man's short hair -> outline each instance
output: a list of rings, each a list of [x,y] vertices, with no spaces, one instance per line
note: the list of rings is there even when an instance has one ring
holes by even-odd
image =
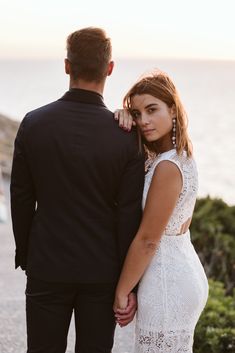
[[[110,38],[107,37],[105,31],[100,28],[89,27],[74,32],[69,35],[67,39],[67,57],[71,65],[71,77],[75,80],[80,78],[86,81],[91,82],[89,81],[101,82],[107,75],[108,65],[111,59],[112,52],[112,48]]]

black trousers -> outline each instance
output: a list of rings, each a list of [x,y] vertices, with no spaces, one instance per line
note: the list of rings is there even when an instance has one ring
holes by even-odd
[[[115,326],[115,319],[112,307],[114,299],[115,288],[115,284],[71,284],[46,282],[28,277],[26,289],[26,304],[27,338],[28,348],[27,353],[65,353],[67,344],[67,337],[72,314],[74,311],[76,336],[75,353],[110,353],[112,349]]]

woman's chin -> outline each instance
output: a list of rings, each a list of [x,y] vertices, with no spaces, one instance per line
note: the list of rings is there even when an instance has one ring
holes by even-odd
[[[153,142],[157,141],[157,138],[155,137],[148,136],[147,138],[145,135],[145,140],[148,142]]]

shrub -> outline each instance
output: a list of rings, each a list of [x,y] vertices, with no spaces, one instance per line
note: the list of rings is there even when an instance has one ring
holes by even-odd
[[[210,288],[208,301],[195,330],[194,345],[194,353],[235,353],[235,290],[232,296],[226,296],[224,286],[221,282],[209,280]]]
[[[212,199],[209,197],[197,199],[191,227],[192,241],[203,265],[206,273],[208,277],[222,282],[225,284],[226,294],[232,294],[235,283],[235,206],[228,206],[222,199]]]

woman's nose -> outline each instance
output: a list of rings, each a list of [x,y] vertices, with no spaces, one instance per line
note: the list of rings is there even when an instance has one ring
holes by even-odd
[[[151,122],[150,121],[149,117],[145,114],[143,114],[141,118],[142,118],[141,121],[143,125],[147,125]]]

